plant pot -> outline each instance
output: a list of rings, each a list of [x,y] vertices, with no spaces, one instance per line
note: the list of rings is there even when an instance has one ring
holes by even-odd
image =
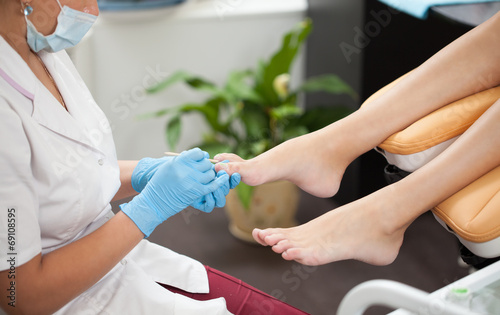
[[[229,229],[232,235],[241,240],[253,243],[256,243],[251,234],[254,228],[285,227],[291,227],[297,225],[295,218],[299,199],[299,190],[297,186],[287,181],[279,181],[256,186],[254,189],[249,209],[244,208],[237,194],[234,190],[228,194],[225,208],[229,218]]]

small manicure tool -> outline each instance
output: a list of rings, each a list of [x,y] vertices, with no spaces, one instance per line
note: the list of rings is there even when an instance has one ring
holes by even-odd
[[[181,153],[169,152],[168,152],[163,153],[167,156],[179,156],[180,154]],[[209,159],[210,162],[215,163],[219,163],[220,161],[213,159]]]

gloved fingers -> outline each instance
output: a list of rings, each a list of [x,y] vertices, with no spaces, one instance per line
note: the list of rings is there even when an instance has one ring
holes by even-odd
[[[201,210],[202,210],[206,202],[205,201],[205,196],[202,196],[193,202],[190,206],[196,209]]]
[[[224,186],[215,191],[212,195],[214,196],[215,202],[215,207],[216,207],[220,208],[225,206],[226,202],[226,200],[224,192],[225,189],[223,188]]]
[[[212,211],[215,205],[215,201],[213,196],[212,194],[208,194],[206,195],[201,197],[192,203],[191,206],[196,209],[207,213]]]
[[[215,206],[219,208],[224,207],[226,203],[226,197],[229,192],[229,183],[227,183],[225,184],[214,192],[213,194],[215,198],[215,202],[216,202]]]
[[[191,177],[196,181],[204,185],[208,184],[213,181],[216,177],[216,172],[211,169],[208,170],[204,172],[202,172],[192,171]]]
[[[195,148],[181,153],[183,163],[184,162],[190,165],[194,166],[194,168],[202,172],[204,172],[211,168],[216,168],[209,160],[210,155],[206,151],[202,151],[200,148]]]
[[[207,159],[202,159],[204,160],[196,161],[197,162],[192,161],[189,165],[201,172],[205,172],[209,170],[214,170],[215,168],[213,164]],[[214,172],[215,174],[215,171]]]
[[[204,194],[206,194],[214,192],[218,189],[224,185],[228,183],[229,179],[229,175],[225,174],[221,175],[223,176],[217,178],[209,183],[203,186],[203,190]]]
[[[230,189],[234,189],[241,181],[241,175],[238,173],[233,173],[230,178]]]
[[[229,181],[227,181],[219,188],[215,191],[214,191],[213,195],[215,199],[215,206],[219,208],[225,206],[226,202],[226,196],[229,192]],[[226,172],[222,171],[217,174],[217,178],[228,176]]]
[[[233,189],[240,183],[241,179],[241,175],[238,173],[233,173],[230,177],[230,189]],[[223,163],[227,164],[229,161],[229,160],[225,160],[219,163]],[[222,172],[226,173],[228,173],[221,169],[218,173]]]
[[[194,148],[186,151],[184,151],[178,156],[184,161],[190,161],[188,160],[195,161],[200,161],[206,159],[206,155],[207,153],[198,148]]]
[[[203,209],[198,209],[204,212],[208,213],[212,211],[216,204],[216,201],[213,194],[211,193],[204,196],[205,200],[205,203]]]
[[[199,171],[204,172],[210,169],[215,169],[214,165],[209,161],[209,155],[208,153],[197,148],[182,152],[179,157],[179,161]]]
[[[229,193],[230,189],[230,179],[226,184],[221,187],[223,195],[225,196]],[[224,176],[222,175],[226,175],[228,174],[224,171],[221,171],[217,173],[217,178]]]

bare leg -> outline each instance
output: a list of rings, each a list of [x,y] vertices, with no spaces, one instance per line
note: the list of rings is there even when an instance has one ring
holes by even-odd
[[[318,131],[286,142],[253,159],[244,162],[236,156],[229,154],[222,154],[217,157],[221,160],[228,159],[234,163],[216,166],[217,171],[225,167],[229,174],[240,172],[243,182],[252,185],[283,179],[291,181],[307,192],[322,197],[334,195],[337,191],[345,169],[355,158],[383,142],[387,137],[411,124],[431,112],[454,101],[500,84],[500,31],[500,12],[494,17],[450,44],[398,83],[393,88],[370,104],[347,117]]]
[[[377,265],[389,264],[395,259],[403,240],[404,231],[417,217],[500,164],[500,99],[476,121],[460,138],[441,154],[429,163],[402,180],[354,202],[329,212],[301,226],[285,229],[253,230],[254,238],[263,245],[272,246],[274,251],[282,254],[284,259],[293,260],[309,265],[319,265],[343,259],[355,259]]]

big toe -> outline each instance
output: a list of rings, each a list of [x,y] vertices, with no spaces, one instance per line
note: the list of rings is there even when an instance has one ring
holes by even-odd
[[[245,160],[243,159],[237,155],[232,153],[220,153],[215,156],[214,155],[214,159],[221,162],[227,160],[231,162],[242,162]]]
[[[256,241],[260,244],[264,246],[267,246],[267,244],[264,240],[265,236],[261,236],[261,233],[264,232],[260,229],[256,228],[252,230],[252,235],[255,240]]]

